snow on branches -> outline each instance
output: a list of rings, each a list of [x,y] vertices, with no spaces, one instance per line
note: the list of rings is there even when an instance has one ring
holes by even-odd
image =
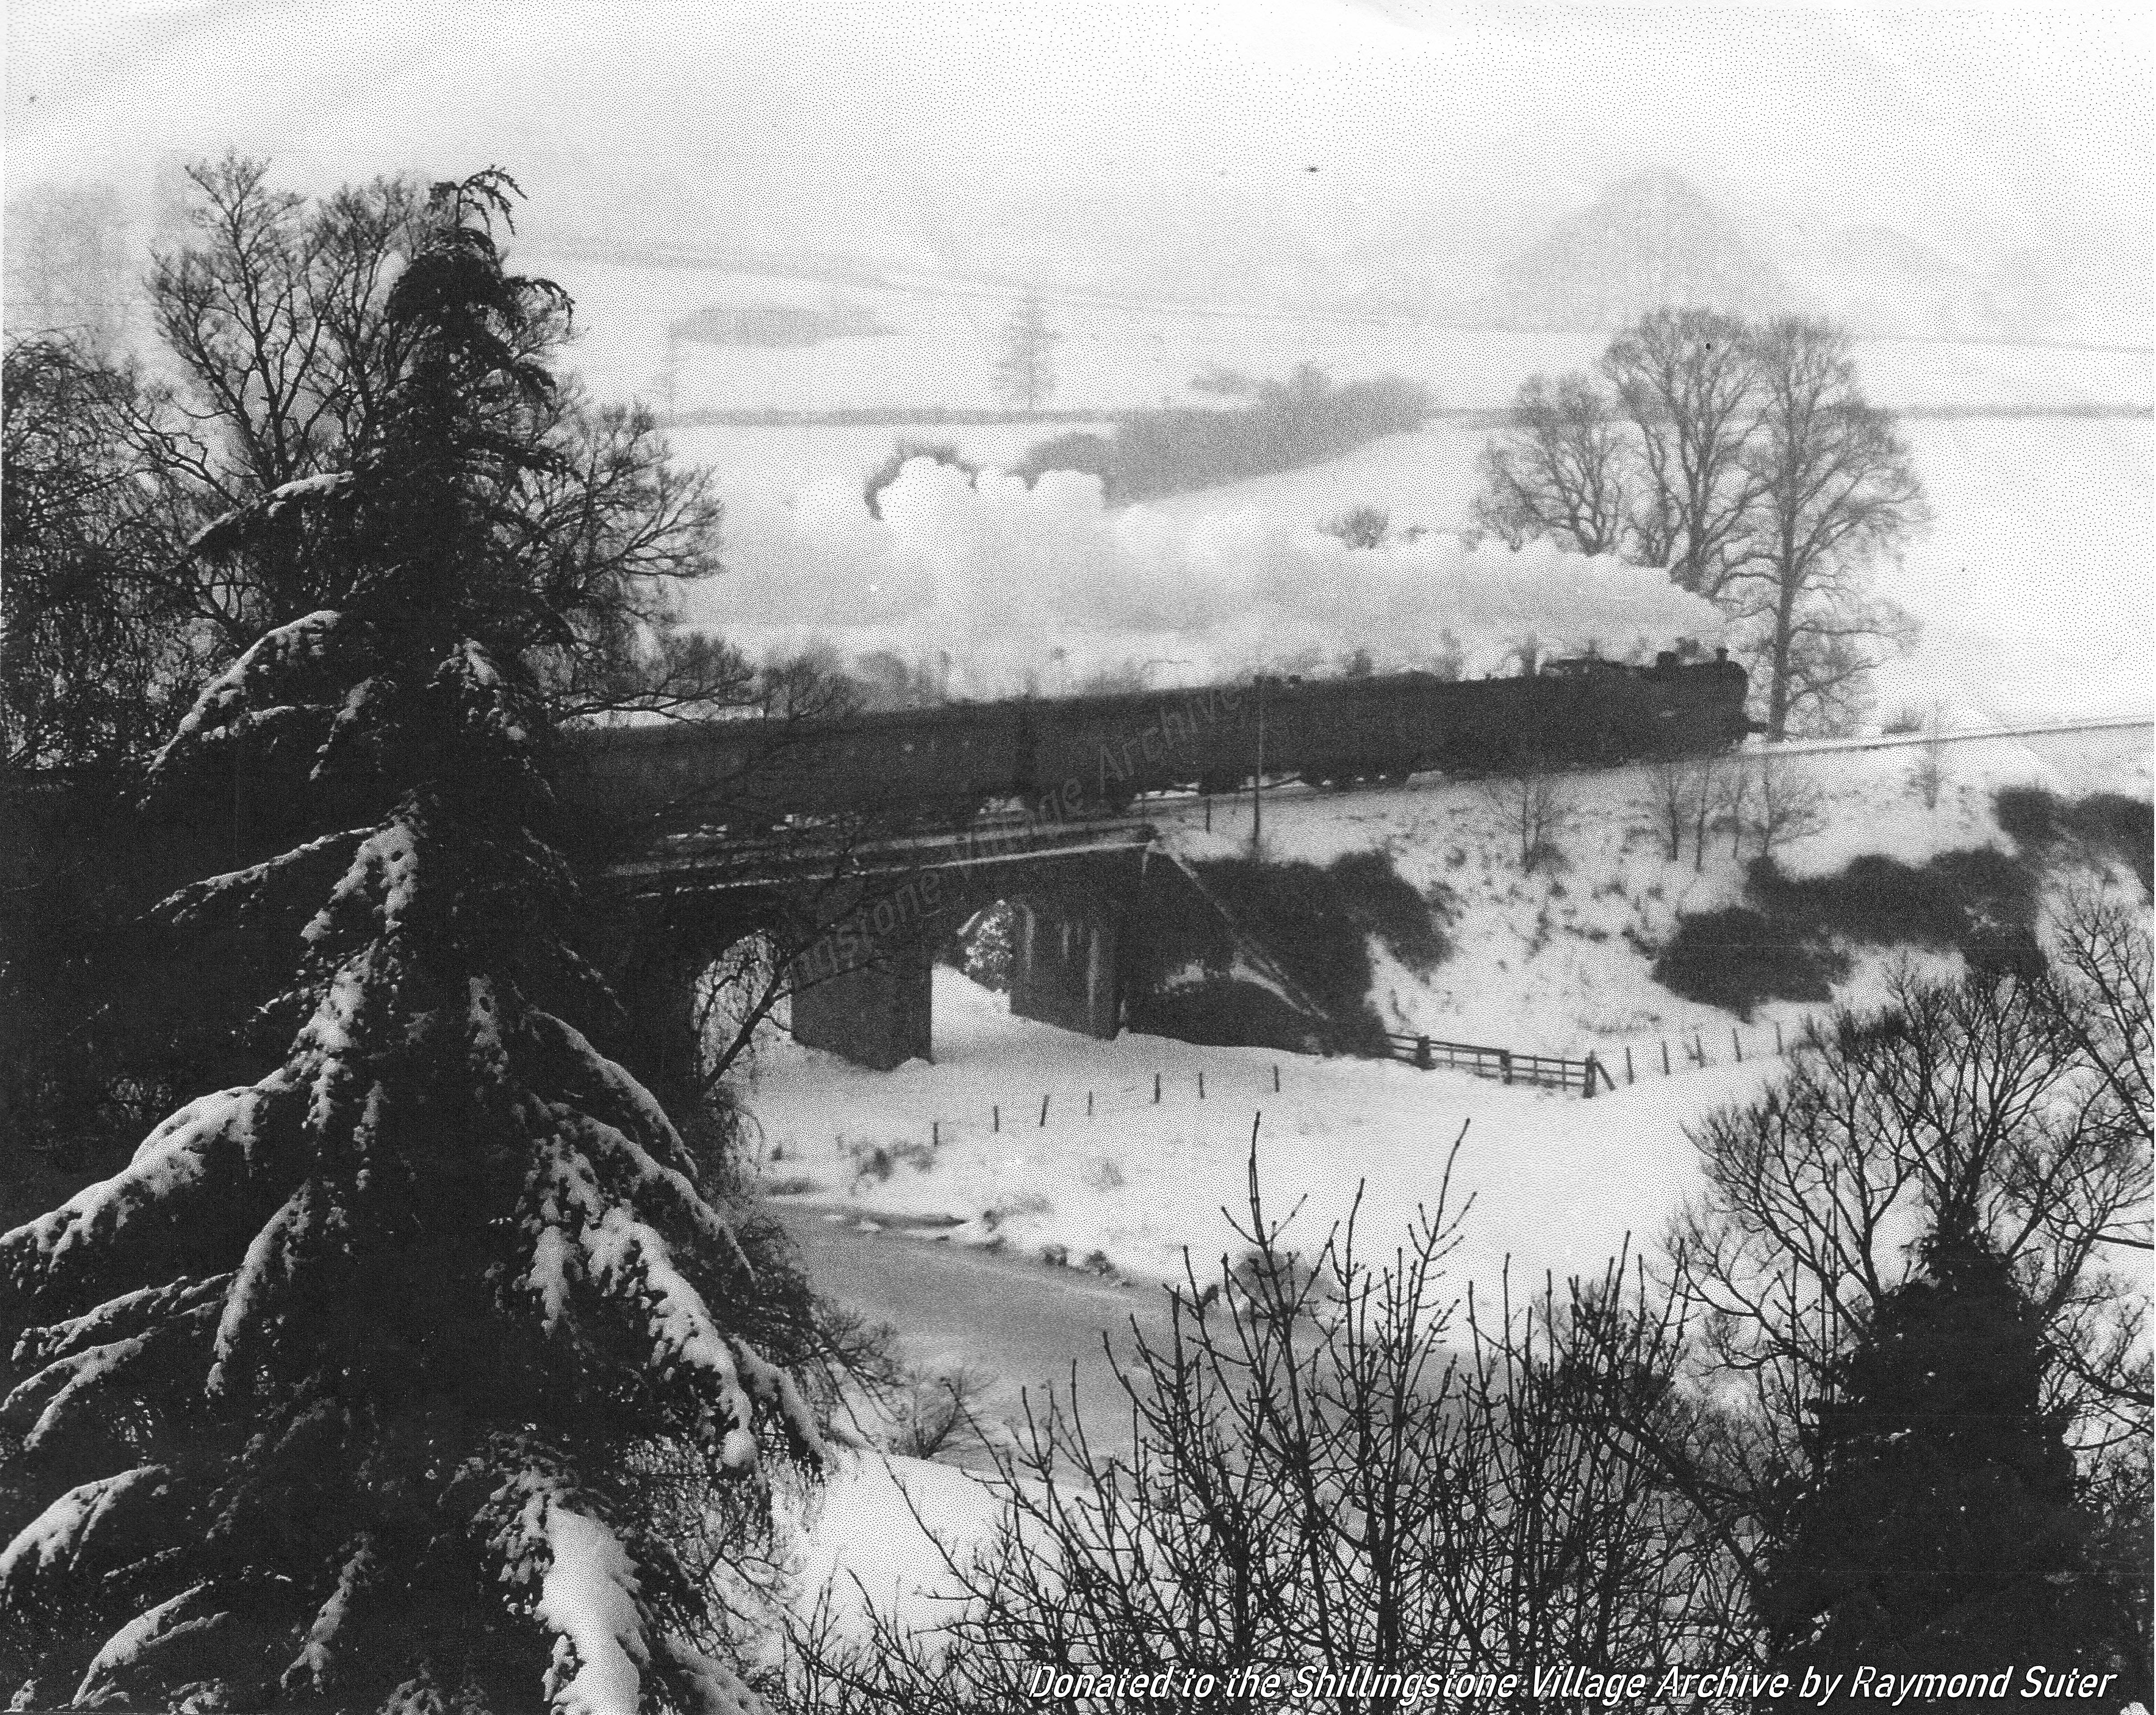
[[[816,1457],[816,1425],[789,1376],[725,1331],[726,1293],[754,1286],[732,1230],[698,1192],[682,1140],[645,1091],[576,1031],[493,973],[438,973],[414,932],[431,845],[424,821],[400,819],[362,840],[308,935],[317,947],[337,949],[285,1064],[258,1084],[200,1099],[157,1128],[125,1170],[0,1240],[0,1267],[41,1322],[20,1334],[15,1361],[36,1366],[0,1407],[33,1454],[84,1415],[223,1400],[243,1407],[349,1399],[323,1379],[352,1321],[424,1339],[424,1313],[464,1303],[489,1320],[490,1340],[515,1354],[518,1412],[600,1395],[599,1415],[704,1445],[720,1470],[754,1468],[760,1421],[774,1424],[795,1456]],[[536,1611],[560,1635],[554,1695],[562,1710],[633,1711],[635,1674],[652,1660],[641,1622],[610,1655],[572,1592],[598,1588],[593,1566],[630,1569],[613,1583],[633,1589],[634,1560],[598,1518],[553,1507],[531,1538],[584,1569],[547,1573]],[[0,1558],[0,1619],[28,1604],[41,1581],[128,1514],[131,1497],[170,1498],[139,1467],[63,1496]],[[107,1643],[100,1684],[176,1626],[203,1625],[229,1592],[213,1579],[145,1604]],[[331,1577],[292,1658],[317,1675],[336,1659],[341,1626],[323,1620],[329,1604],[362,1607],[384,1575],[355,1584],[347,1571]],[[453,1210],[454,1252],[429,1257],[464,1272],[462,1281],[400,1278],[398,1245],[428,1208]],[[377,1361],[382,1384],[424,1394],[445,1384],[420,1356]],[[268,1500],[238,1476],[218,1484],[228,1520]],[[288,1469],[270,1487],[307,1484],[308,1474]],[[473,1181],[474,1158],[500,1164]],[[500,1200],[470,1207],[481,1187]]]
[[[296,971],[264,1017],[292,1015],[284,1060],[256,1081],[195,1101],[157,1127],[123,1170],[0,1239],[0,1337],[11,1343],[1,1435],[0,1662],[21,1676],[18,1702],[242,1708],[285,1702],[411,1714],[553,1708],[577,1715],[739,1715],[747,1694],[701,1646],[719,1635],[713,1594],[693,1579],[634,1485],[636,1450],[662,1446],[701,1472],[753,1485],[770,1442],[805,1464],[819,1458],[815,1422],[787,1374],[748,1343],[761,1286],[674,1126],[630,1076],[531,999],[536,973],[579,970],[558,932],[574,888],[543,834],[542,713],[485,494],[531,465],[512,406],[545,381],[516,341],[540,285],[503,275],[485,228],[505,207],[506,178],[485,173],[434,200],[393,309],[409,339],[382,398],[380,457],[354,471],[287,485],[213,523],[191,552],[229,556],[274,526],[339,603],[275,626],[208,685],[151,767],[153,798],[245,778],[259,814],[234,834],[252,860],[167,899],[167,922],[289,930]],[[344,515],[335,535],[285,528],[326,504]]]
[[[368,1420],[404,1402],[459,1394],[462,1412],[554,1425],[542,1449],[566,1471],[574,1449],[664,1435],[702,1449],[716,1471],[752,1471],[767,1424],[796,1458],[817,1458],[815,1421],[789,1376],[727,1330],[728,1312],[757,1283],[730,1227],[700,1193],[688,1150],[654,1099],[572,1026],[528,1002],[471,903],[477,890],[531,899],[560,884],[559,860],[521,829],[495,829],[436,793],[416,791],[372,829],[349,829],[176,895],[165,911],[177,921],[249,901],[308,865],[341,860],[343,870],[300,933],[306,1013],[284,1063],[257,1083],[198,1099],[155,1129],[124,1170],[0,1240],[0,1267],[27,1315],[13,1355],[23,1375],[0,1405],[33,1460],[86,1424],[169,1421],[220,1409],[242,1425],[289,1419],[287,1434],[254,1434],[247,1461],[178,1481],[147,1459],[60,1494],[0,1555],[0,1623],[33,1614],[85,1566],[116,1566],[104,1588],[128,1598],[81,1671],[78,1697],[131,1694],[169,1660],[214,1660],[266,1598],[246,1566],[290,1526],[291,1499],[378,1462]],[[529,1585],[526,1616],[556,1637],[547,1691],[560,1710],[630,1715],[647,1680],[685,1711],[742,1707],[732,1676],[686,1641],[681,1574],[662,1543],[608,1522],[620,1504],[587,1481],[576,1508],[547,1502],[523,1538],[506,1536],[480,1588]],[[331,1684],[380,1646],[379,1612],[412,1578],[366,1533],[319,1552],[283,1591],[288,1652],[231,1683]],[[425,1435],[400,1472],[405,1548],[424,1569],[466,1555],[485,1501]],[[476,648],[447,656],[434,680],[466,710],[465,744],[522,745],[514,693]],[[213,1518],[218,1576],[187,1558],[128,1551],[162,1529],[185,1538]],[[310,626],[257,659],[310,661],[329,627]],[[260,676],[235,669],[236,698],[207,697],[197,734],[228,716]],[[486,1375],[444,1373],[478,1343],[486,1347]]]

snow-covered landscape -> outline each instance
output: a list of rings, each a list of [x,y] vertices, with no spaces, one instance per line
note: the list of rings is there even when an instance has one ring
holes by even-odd
[[[1040,1708],[1846,1710],[1908,1702],[2148,1715],[2150,1671],[2150,858],[2156,772],[2151,32],[2145,16],[1382,3],[711,7],[54,4],[10,13],[0,783],[0,1704],[187,1715],[964,1715]]]
[[[1660,850],[1644,770],[1611,770],[1573,777],[1560,871],[1524,875],[1491,845],[1476,788],[1436,783],[1343,795],[1292,789],[1270,795],[1265,837],[1275,860],[1326,863],[1350,850],[1383,851],[1413,886],[1435,893],[1451,952],[1419,976],[1373,946],[1373,1001],[1394,1031],[1576,1058],[1593,1050],[1620,1086],[1597,1100],[1397,1064],[1203,1046],[1131,1034],[1103,1043],[1010,1015],[1006,999],[947,967],[936,971],[935,1060],[880,1074],[772,1035],[759,1049],[744,1090],[768,1181],[820,1210],[931,1225],[935,1238],[1153,1281],[1180,1280],[1185,1248],[1204,1263],[1231,1244],[1220,1211],[1240,1211],[1254,1119],[1267,1199],[1320,1237],[1367,1183],[1363,1218],[1379,1236],[1406,1228],[1465,1126],[1456,1189],[1478,1199],[1456,1268],[1489,1291],[1508,1256],[1530,1277],[1599,1267],[1626,1239],[1656,1234],[1689,1187],[1696,1164],[1683,1128],[1716,1105],[1750,1097],[1822,1004],[1770,1004],[1746,1018],[1684,1001],[1651,979],[1652,958],[1682,914],[1715,910],[1743,896],[1743,868],[1722,835],[1702,871]],[[1829,820],[1781,859],[1795,875],[1834,871],[1866,853],[1919,865],[1943,850],[2010,845],[1993,816],[1999,787],[2149,794],[2148,729],[2126,727],[1953,744],[1938,806],[1928,810],[1909,783],[1912,746],[1815,752],[1805,759],[1830,791]],[[1208,834],[1197,804],[1166,800],[1149,809],[1173,849],[1197,859],[1247,848],[1249,804],[1216,804]],[[1876,999],[1894,966],[1952,970],[1953,956],[1897,949],[1861,955],[1836,1000],[1860,1006]]]

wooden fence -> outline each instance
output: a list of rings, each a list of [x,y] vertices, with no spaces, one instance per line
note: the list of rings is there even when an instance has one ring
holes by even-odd
[[[1442,1065],[1510,1084],[1517,1082],[1579,1091],[1583,1097],[1590,1099],[1602,1090],[1617,1087],[1609,1071],[1591,1051],[1583,1060],[1523,1053],[1502,1048],[1456,1043],[1421,1035],[1389,1035],[1386,1039],[1389,1057],[1428,1070]]]

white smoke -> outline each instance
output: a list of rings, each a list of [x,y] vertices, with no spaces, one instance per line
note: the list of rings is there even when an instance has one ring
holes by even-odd
[[[1524,644],[1544,652],[1642,659],[1682,638],[1711,644],[1722,636],[1721,615],[1658,571],[1536,546],[1515,552],[1435,534],[1354,550],[1310,521],[1243,509],[1174,518],[1142,505],[1110,509],[1093,477],[1051,471],[1033,485],[991,470],[970,485],[963,472],[918,459],[880,496],[881,520],[869,516],[857,487],[811,487],[788,501],[745,496],[728,507],[726,574],[697,590],[690,618],[757,655],[829,650],[851,660],[879,650],[926,663],[947,660],[952,693],[978,696],[1067,689],[1095,674],[1137,670],[1155,685],[1219,680],[1260,666],[1327,671],[1362,651],[1377,672],[1446,666],[1471,675],[1512,670]]]

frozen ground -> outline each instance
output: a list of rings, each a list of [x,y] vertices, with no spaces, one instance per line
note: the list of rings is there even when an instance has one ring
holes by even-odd
[[[1410,880],[1452,891],[1454,955],[1425,982],[1396,969],[1379,976],[1384,1004],[1434,1034],[1599,1055],[1618,1067],[1630,1043],[1640,1081],[1592,1101],[1396,1065],[1208,1047],[1132,1034],[1104,1043],[1011,1017],[1001,997],[939,967],[934,995],[937,1060],[880,1075],[780,1040],[763,1050],[748,1091],[772,1183],[815,1269],[838,1292],[908,1323],[907,1353],[930,1368],[967,1361],[1001,1372],[987,1412],[1009,1415],[1018,1387],[1077,1359],[1087,1422],[1114,1434],[1114,1384],[1098,1356],[1100,1334],[1158,1305],[1156,1281],[1180,1276],[1186,1245],[1202,1274],[1241,1250],[1223,1210],[1241,1216],[1253,1122],[1268,1208],[1312,1245],[1361,1197],[1360,1234],[1383,1250],[1437,1196],[1445,1153],[1459,1137],[1451,1205],[1472,1199],[1450,1278],[1455,1291],[1533,1291],[1547,1273],[1596,1272],[1627,1240],[1650,1243],[1697,1176],[1685,1127],[1717,1105],[1748,1099],[1774,1073],[1772,1019],[1794,1024],[1799,1009],[1776,1009],[1748,1024],[1679,1002],[1652,984],[1624,925],[1662,933],[1679,908],[1700,909],[1736,896],[1737,866],[1717,855],[1702,874],[1667,863],[1642,828],[1637,771],[1577,777],[1563,894],[1481,860],[1474,788],[1442,784],[1345,796],[1285,789],[1267,803],[1268,844],[1276,856],[1316,860],[1382,845]],[[2000,839],[1989,807],[1999,784],[2041,784],[2063,794],[2151,789],[2148,728],[1953,743],[1940,806],[1928,812],[1909,787],[1910,749],[1825,749],[1802,760],[1833,788],[1833,824],[1786,854],[1798,871],[1832,870],[1867,850],[1917,862],[1939,850]],[[928,1532],[963,1548],[983,1540],[995,1515],[993,1495],[964,1469],[848,1452],[801,1525],[803,1611],[828,1590],[843,1623],[858,1629],[861,1594],[916,1625],[947,1615],[951,1582]],[[1235,850],[1247,835],[1247,805],[1215,804],[1210,837],[1197,806],[1158,802],[1147,811],[1188,856]],[[1714,1065],[1660,1076],[1658,1045],[1697,1031]],[[1850,992],[1858,999],[1882,973],[1878,958],[1861,963]],[[1734,1027],[1750,1056],[1740,1066],[1727,1050]]]
[[[1650,829],[1640,770],[1572,776],[1563,870],[1523,877],[1493,849],[1478,788],[1447,783],[1344,795],[1283,790],[1266,804],[1267,850],[1274,859],[1325,862],[1348,850],[1384,849],[1412,885],[1447,896],[1451,955],[1424,978],[1382,962],[1373,997],[1396,1030],[1577,1057],[1591,1048],[1621,1076],[1628,1045],[1640,1081],[1594,1101],[1390,1064],[1200,1046],[1132,1034],[1102,1043],[1009,1016],[1001,999],[946,969],[936,973],[935,1061],[875,1074],[785,1042],[765,1050],[747,1093],[772,1173],[813,1202],[875,1216],[955,1218],[952,1239],[1157,1279],[1178,1276],[1183,1247],[1204,1259],[1237,1248],[1219,1211],[1240,1209],[1254,1120],[1268,1206],[1280,1214],[1306,1199],[1299,1229],[1314,1241],[1367,1182],[1366,1230],[1386,1244],[1436,1192],[1446,1150],[1466,1127],[1454,1195],[1477,1199],[1457,1261],[1460,1277],[1493,1288],[1508,1255],[1527,1277],[1598,1266],[1631,1235],[1655,1234],[1692,1180],[1686,1122],[1757,1088],[1778,1021],[1792,1032],[1804,1009],[1771,1007],[1749,1021],[1676,999],[1650,979],[1650,949],[1671,931],[1677,914],[1732,902],[1742,877],[1723,839],[1702,873],[1666,860]],[[1830,751],[1801,760],[1831,793],[1830,825],[1782,855],[1796,873],[1834,870],[1866,850],[1918,862],[1937,851],[2000,840],[1989,807],[1999,784],[2149,793],[2148,732],[2134,729],[1950,744],[1939,807],[1928,811],[1909,785],[1910,749]],[[1247,799],[1215,804],[1210,835],[1195,804],[1159,802],[1147,811],[1185,856],[1227,855],[1247,848]],[[1886,960],[1860,958],[1845,992],[1860,1001],[1877,988]],[[1686,1071],[1681,1044],[1697,1039],[1713,1065]],[[1664,1041],[1679,1075],[1659,1074]],[[1748,1058],[1734,1065],[1733,1028]]]
[[[806,1197],[878,1215],[957,1215],[951,1239],[1162,1279],[1179,1277],[1186,1245],[1200,1262],[1242,1250],[1222,1218],[1224,1207],[1245,1218],[1245,1173],[1254,1126],[1267,1208],[1278,1216],[1304,1202],[1294,1229],[1312,1249],[1367,1179],[1366,1231],[1388,1249],[1421,1204],[1435,1205],[1448,1150],[1466,1125],[1452,1201],[1476,1196],[1459,1273],[1494,1287],[1508,1252],[1537,1281],[1543,1270],[1597,1269],[1630,1233],[1656,1230],[1692,1173],[1680,1127],[1701,1106],[1751,1091],[1758,1062],[1648,1081],[1594,1101],[1396,1065],[1200,1046],[1133,1033],[1101,1043],[1009,1016],[1001,998],[941,968],[937,974],[937,1063],[873,1074],[813,1050],[780,1049],[761,1070],[750,1097],[775,1174],[819,1187]]]

